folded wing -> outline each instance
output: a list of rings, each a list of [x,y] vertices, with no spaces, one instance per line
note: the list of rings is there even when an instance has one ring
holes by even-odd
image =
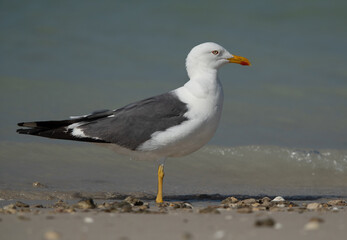
[[[23,128],[16,130],[19,133],[51,138],[89,142],[108,143],[116,144],[129,149],[134,150],[145,141],[149,140],[154,132],[163,131],[173,126],[178,125],[187,120],[184,115],[188,110],[186,104],[180,101],[174,92],[170,92],[133,103],[116,110],[106,110],[95,112],[89,115],[71,118],[66,120],[28,122],[20,123],[17,125],[28,128]]]

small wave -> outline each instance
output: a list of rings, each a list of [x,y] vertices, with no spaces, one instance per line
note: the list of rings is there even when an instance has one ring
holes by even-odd
[[[347,171],[347,150],[313,150],[295,149],[283,148],[275,146],[244,146],[231,148],[229,147],[224,147],[210,146],[203,149],[203,152],[209,154],[215,155],[215,157],[225,159],[233,159],[238,158],[238,160],[242,159],[249,162],[258,161],[274,162],[274,164],[283,163],[291,164],[295,167],[299,166],[306,167],[307,171],[318,169],[324,169],[344,173]]]
[[[193,155],[196,166],[203,169],[204,165],[209,165],[209,170],[203,175],[207,178],[212,178],[221,185],[240,190],[246,193],[249,188],[251,193],[255,188],[259,192],[268,192],[270,188],[275,190],[271,192],[281,191],[295,193],[302,192],[300,193],[310,192],[313,194],[337,194],[342,192],[347,195],[347,150],[316,150],[292,149],[274,146],[253,146],[227,147],[209,146]],[[198,165],[198,161],[202,161],[201,165]]]

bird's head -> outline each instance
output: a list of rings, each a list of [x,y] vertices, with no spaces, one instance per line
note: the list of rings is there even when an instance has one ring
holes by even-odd
[[[191,50],[186,59],[186,67],[190,78],[195,72],[199,72],[203,70],[216,70],[220,67],[227,63],[237,63],[243,65],[251,65],[248,59],[243,57],[237,56],[230,53],[224,48],[216,43],[211,42],[207,42],[196,46]]]

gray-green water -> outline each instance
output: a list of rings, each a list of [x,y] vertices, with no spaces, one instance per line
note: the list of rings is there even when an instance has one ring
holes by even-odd
[[[347,150],[331,150],[311,151],[265,146],[222,147],[208,146],[187,157],[167,160],[165,167],[165,194],[213,194],[217,193],[226,195],[231,194],[310,195],[333,195],[346,196],[347,178]],[[2,143],[1,148],[0,189],[7,189],[29,191],[33,189],[32,183],[38,181],[48,187],[40,190],[58,191],[109,192],[127,193],[132,192],[156,193],[156,173],[157,167],[155,162],[131,160],[127,157],[115,155],[112,151],[92,145],[83,145],[28,143]],[[28,152],[23,156],[18,156],[18,152]]]
[[[264,1],[94,1],[0,1],[0,183],[2,189],[28,189],[33,181],[47,182],[54,190],[75,189],[110,191],[139,191],[155,192],[155,163],[130,161],[105,149],[91,145],[21,136],[15,133],[17,122],[35,120],[63,119],[71,115],[85,114],[98,109],[114,109],[130,102],[174,89],[187,81],[184,63],[185,56],[194,45],[207,41],[217,42],[233,53],[250,59],[252,67],[228,65],[219,71],[225,93],[224,110],[220,127],[208,148],[185,158],[169,160],[166,164],[167,191],[171,193],[258,193],[271,192],[347,195],[346,167],[347,157],[347,30],[347,1],[299,0],[287,2],[270,0]]]

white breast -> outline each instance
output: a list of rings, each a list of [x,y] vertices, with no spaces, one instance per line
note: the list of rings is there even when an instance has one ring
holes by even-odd
[[[177,157],[186,155],[197,150],[207,143],[213,136],[218,126],[221,115],[223,102],[223,95],[222,86],[217,78],[213,83],[209,82],[207,87],[201,84],[205,81],[189,81],[182,87],[175,90],[174,91],[182,102],[187,103],[188,110],[185,116],[188,120],[177,126],[172,127],[164,131],[157,132],[151,135],[151,139],[142,144],[138,149],[145,152],[149,151],[153,154],[163,157]]]

